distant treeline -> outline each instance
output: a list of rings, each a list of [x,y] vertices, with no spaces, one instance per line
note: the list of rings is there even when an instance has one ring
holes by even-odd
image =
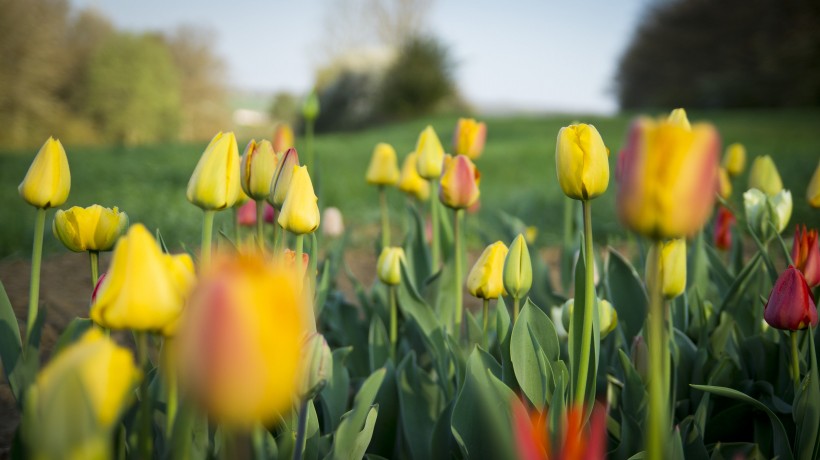
[[[51,135],[75,144],[114,143],[129,145],[175,139],[189,140],[209,137],[229,119],[227,104],[224,63],[212,52],[212,34],[206,30],[183,26],[169,34],[141,34],[119,31],[105,18],[93,10],[72,11],[67,0],[0,0],[0,62],[4,63],[0,68],[0,147],[18,147],[38,145]]]
[[[774,107],[820,107],[820,0],[671,0],[653,5],[643,18],[619,64],[616,80],[617,93],[622,108],[673,107],[679,106],[709,108]]]

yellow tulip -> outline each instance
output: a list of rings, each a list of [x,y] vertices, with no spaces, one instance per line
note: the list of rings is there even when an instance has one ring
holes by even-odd
[[[578,200],[587,200],[592,199],[604,193],[608,187],[609,175],[608,151],[600,135],[594,126],[585,124],[577,124],[562,128],[558,133],[555,158],[559,185],[568,197]]]
[[[667,119],[668,122],[678,126],[688,131],[692,130],[691,129],[691,125],[688,119],[685,109],[681,108],[675,108],[670,114]]]
[[[439,198],[442,203],[451,208],[456,209],[461,209],[468,208],[478,201],[480,194],[479,186],[480,180],[480,173],[470,159],[463,155],[452,157],[448,155],[445,157],[444,166],[444,171],[441,177],[439,191]]]
[[[126,235],[121,237],[114,250],[109,271],[98,289],[95,301],[91,307],[90,317],[98,324],[113,329],[132,329],[138,331],[151,331],[168,332],[180,315],[189,291],[195,279],[193,262],[188,254],[176,255],[164,254],[148,230],[142,224],[136,224],[131,227]]]
[[[769,196],[773,196],[779,193],[783,188],[783,183],[775,164],[770,156],[765,155],[756,157],[752,164],[749,175],[749,188],[755,188],[760,190]]]
[[[129,405],[140,377],[140,373],[129,350],[120,346],[97,329],[91,328],[82,337],[59,353],[39,372],[34,383],[28,390],[21,424],[23,438],[27,444],[29,457],[37,459],[61,458],[72,459],[99,458],[110,458],[112,454],[110,440],[112,431],[125,408]]]
[[[332,378],[333,372],[333,364],[332,353],[323,335],[316,332],[305,337],[303,347],[301,361],[302,384],[300,394],[301,398],[311,398],[324,388],[327,381]]]
[[[270,186],[268,200],[271,205],[278,210],[281,210],[290,186],[295,166],[299,166],[299,159],[298,154],[295,148],[290,148],[280,157]]]
[[[287,123],[281,123],[276,128],[274,132],[272,143],[275,152],[279,154],[286,151],[291,148],[295,147],[294,134],[291,126]]]
[[[486,126],[484,122],[478,122],[474,119],[470,119],[460,118],[457,123],[453,138],[453,150],[456,155],[465,155],[474,160],[480,156],[484,148],[486,139]]]
[[[815,208],[820,208],[820,162],[811,179],[807,188],[807,199],[810,205]]]
[[[65,151],[60,141],[49,137],[34,159],[25,177],[18,187],[18,192],[23,199],[33,206],[43,209],[62,205],[68,198],[71,182],[69,167]]]
[[[510,247],[504,263],[503,276],[503,282],[505,290],[513,297],[517,299],[524,298],[529,291],[532,285],[532,267],[531,260],[527,244],[523,235],[519,234],[514,240]]]
[[[439,179],[442,173],[444,157],[444,150],[438,137],[432,126],[427,126],[422,132],[418,139],[415,151],[418,157],[417,169],[420,176],[428,180]]]
[[[401,265],[405,259],[405,254],[403,248],[399,247],[384,247],[377,261],[377,273],[379,278],[384,284],[391,285],[398,285],[401,281]]]
[[[367,184],[385,186],[395,185],[399,180],[399,173],[396,153],[392,146],[386,143],[380,143],[375,146],[366,175]]]
[[[320,212],[318,206],[318,199],[314,192],[311,179],[305,166],[295,166],[285,200],[278,218],[278,222],[281,227],[295,234],[305,234],[314,232],[320,225]]]
[[[727,171],[724,167],[719,167],[719,196],[725,200],[729,199],[731,195],[733,190],[731,181],[729,175]]]
[[[96,204],[86,208],[73,207],[66,211],[58,210],[52,227],[54,235],[70,250],[75,252],[94,251],[109,251],[128,226],[128,216],[123,212],[119,212],[117,207],[105,208]]]
[[[430,192],[429,182],[423,178],[418,174],[417,163],[417,153],[411,152],[404,160],[399,179],[398,188],[409,195],[413,196],[420,201],[425,201],[429,198]]]
[[[617,312],[609,301],[600,298],[597,299],[599,318],[600,338],[603,339],[617,327],[618,321],[618,317]],[[562,305],[561,314],[561,322],[564,329],[568,331],[571,316],[574,308],[574,299],[569,299]]]
[[[617,177],[619,187],[617,199],[618,211],[622,221],[631,229],[650,238],[662,239],[677,238],[693,234],[703,226],[711,213],[719,186],[718,159],[719,139],[716,129],[708,124],[695,124],[689,131],[682,126],[682,122],[656,121],[646,118],[640,118],[632,124],[625,148],[620,152]]]
[[[687,274],[686,243],[685,239],[673,239],[662,244],[660,259],[660,265],[656,266],[658,254],[657,253],[657,245],[652,245],[647,255],[646,274],[646,281],[650,290],[654,285],[659,276],[661,281],[661,288],[663,295],[668,299],[672,299],[680,295],[685,291]]]
[[[254,252],[240,255],[218,254],[203,274],[192,295],[183,320],[179,336],[180,383],[200,402],[217,422],[247,430],[258,423],[270,423],[290,408],[298,394],[302,381],[301,360],[304,337],[307,333],[304,299],[299,292],[301,282],[291,270]]]
[[[727,147],[723,160],[723,165],[730,177],[734,177],[739,175],[744,171],[746,160],[746,150],[742,143],[733,143]]]
[[[487,246],[469,273],[467,280],[467,288],[470,294],[478,298],[487,299],[495,299],[505,293],[504,288],[504,263],[508,253],[508,249],[503,242],[498,241],[488,246]]]
[[[190,202],[205,210],[219,210],[233,206],[237,201],[241,193],[238,149],[235,137],[232,132],[224,134],[220,131],[211,141],[202,155],[189,181],[187,189],[187,197]]]
[[[278,159],[270,142],[266,140],[263,140],[257,144],[255,140],[251,140],[246,149],[242,157],[240,166],[241,176],[241,186],[244,194],[257,201],[265,199],[269,196],[271,186],[278,163]]]

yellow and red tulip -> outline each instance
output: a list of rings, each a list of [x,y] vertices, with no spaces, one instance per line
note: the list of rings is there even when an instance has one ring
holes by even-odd
[[[272,139],[272,144],[274,151],[278,154],[280,154],[295,146],[294,134],[291,126],[287,123],[282,123],[276,126]]]
[[[474,119],[470,118],[460,118],[457,122],[453,137],[453,150],[454,154],[467,156],[473,160],[477,159],[483,151],[486,139],[486,124],[483,122],[478,122]]]
[[[456,157],[446,156],[444,162],[444,170],[441,177],[439,191],[439,198],[442,203],[448,207],[455,209],[461,209],[468,208],[474,204],[479,198],[480,194],[479,186],[480,178],[480,174],[475,166],[469,158],[463,155],[457,155]]]
[[[278,160],[271,143],[265,139],[256,144],[255,140],[251,140],[247,146],[241,160],[240,168],[241,172],[241,187],[245,194],[256,201],[266,199],[269,194],[272,181],[277,168]]]

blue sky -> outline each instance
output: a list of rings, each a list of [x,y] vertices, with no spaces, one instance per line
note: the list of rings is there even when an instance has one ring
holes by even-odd
[[[617,108],[612,82],[618,59],[628,42],[642,11],[650,0],[593,0],[582,2],[542,0],[434,0],[427,28],[449,46],[458,65],[456,76],[461,92],[480,108],[505,108],[541,111],[612,112]],[[132,30],[169,30],[180,24],[202,25],[214,30],[217,52],[227,61],[231,85],[239,88],[269,91],[284,90],[303,92],[312,85],[314,71],[322,62],[321,42],[328,9],[334,0],[235,0],[230,2],[206,0],[70,0],[75,7],[94,6],[121,28]]]

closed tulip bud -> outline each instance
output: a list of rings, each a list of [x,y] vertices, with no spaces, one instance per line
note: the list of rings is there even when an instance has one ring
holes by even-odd
[[[790,219],[793,207],[791,192],[787,190],[783,190],[774,196],[768,196],[758,189],[751,189],[743,194],[745,212],[747,221],[758,235],[765,236],[771,234],[772,225],[778,233],[782,232],[786,227]]]
[[[288,192],[293,175],[295,166],[299,166],[299,158],[296,149],[290,148],[282,155],[278,163],[270,186],[268,200],[275,208],[281,210]]]
[[[113,454],[110,440],[112,432],[124,410],[130,405],[140,373],[129,350],[118,345],[96,328],[91,328],[85,334],[54,357],[39,373],[27,392],[21,424],[22,436],[27,446],[27,457],[44,459],[53,458],[77,459],[90,458],[111,458]]]
[[[529,291],[532,285],[532,265],[527,243],[523,235],[519,234],[514,240],[510,246],[504,262],[503,277],[503,283],[505,291],[514,298],[520,299],[524,298]]]
[[[474,119],[460,118],[457,123],[453,138],[453,152],[457,155],[464,155],[474,160],[480,156],[484,148],[486,139],[486,126],[484,122],[478,122]]]
[[[741,143],[733,143],[727,147],[723,160],[723,166],[730,177],[734,177],[740,175],[745,168],[746,160],[746,149]]]
[[[331,350],[322,334],[314,333],[306,336],[303,348],[303,355],[301,360],[302,366],[302,380],[301,397],[307,399],[311,399],[320,392],[328,380],[332,378],[333,372],[333,362]]]
[[[645,341],[642,336],[635,336],[632,343],[630,356],[632,364],[638,374],[644,382],[648,381],[650,375],[649,370],[649,359],[648,348]]]
[[[18,187],[19,194],[30,205],[43,209],[60,206],[67,200],[70,190],[71,180],[69,167],[65,151],[60,141],[49,137],[34,159],[25,177]]]
[[[238,255],[219,254],[202,275],[192,294],[179,335],[180,382],[217,422],[243,429],[249,428],[258,423],[272,422],[292,405],[299,392],[302,378],[301,367],[303,340],[307,332],[306,301],[299,293],[301,283],[292,271],[255,253]]]
[[[128,226],[128,216],[116,208],[105,208],[99,205],[93,205],[87,208],[73,207],[66,211],[62,210],[57,211],[53,225],[53,233],[68,249],[75,252],[94,251],[109,251]]]
[[[163,254],[155,239],[143,225],[135,224],[129,230],[127,234],[121,237],[114,250],[109,270],[97,293],[96,300],[91,307],[90,318],[102,326],[113,329],[132,329],[138,331],[156,331],[165,333],[167,328],[177,321],[181,314],[189,291],[195,279],[193,262],[188,254],[176,255]]]
[[[805,329],[810,325],[814,328],[818,322],[818,317],[816,307],[808,285],[802,273],[794,267],[790,265],[779,277],[775,283],[770,294],[764,310],[764,320],[772,327],[783,330],[796,330]]]
[[[719,196],[725,200],[727,200],[731,197],[732,191],[732,186],[730,178],[725,168],[721,167],[719,169]]]
[[[307,96],[304,101],[302,107],[302,114],[305,119],[309,121],[315,120],[318,116],[320,112],[320,104],[319,99],[315,91],[311,91]]]
[[[788,190],[781,190],[779,193],[769,198],[771,206],[774,211],[772,218],[773,223],[777,229],[778,233],[782,232],[787,227],[791,217],[793,209],[793,204],[791,192]]]
[[[617,312],[608,300],[601,299],[597,299],[599,316],[600,338],[603,339],[617,327],[618,321]],[[574,299],[569,299],[562,305],[562,320],[563,326],[567,331],[569,328],[570,320],[574,306]]]
[[[807,283],[811,288],[820,284],[820,247],[818,247],[818,233],[816,229],[809,230],[809,232],[803,224],[802,231],[800,226],[796,227],[791,256],[796,268],[802,272]]]
[[[444,163],[444,171],[441,177],[439,191],[439,199],[446,206],[455,209],[461,209],[468,208],[474,204],[479,198],[480,194],[479,186],[480,180],[480,174],[475,166],[469,158],[463,155],[459,155],[455,157],[446,156]]]
[[[670,299],[674,298],[680,295],[685,291],[687,274],[686,259],[686,243],[685,239],[675,239],[663,243],[660,255],[660,261],[658,261],[657,246],[653,244],[647,255],[646,274],[646,282],[650,289],[654,286],[658,279],[660,279],[661,285],[661,290],[665,298]],[[659,262],[658,266],[654,265]]]
[[[525,234],[525,238],[528,244],[534,244],[536,240],[538,234],[538,230],[537,227],[533,226],[526,226],[524,234]]]
[[[384,247],[377,261],[377,273],[380,280],[387,285],[398,285],[401,281],[401,266],[405,260],[405,255],[404,250],[400,247]]]
[[[619,186],[617,200],[618,211],[621,219],[629,228],[649,238],[658,239],[678,238],[694,234],[705,224],[713,208],[719,184],[718,173],[718,160],[719,138],[716,130],[709,124],[695,124],[689,131],[680,125],[667,121],[658,122],[642,117],[633,123],[626,144],[619,157],[617,178]]]
[[[495,299],[505,293],[504,288],[504,264],[509,250],[503,242],[498,241],[488,246],[487,246],[470,271],[467,280],[467,288],[471,295],[483,299]]]
[[[286,198],[279,215],[278,222],[281,227],[295,234],[305,234],[314,232],[320,225],[320,212],[318,206],[318,198],[315,194],[309,174],[305,166],[295,167]]]
[[[398,188],[409,195],[413,196],[420,201],[425,201],[429,198],[430,192],[429,182],[418,174],[417,161],[418,156],[415,152],[411,152],[405,159],[403,163],[398,184]]]
[[[422,132],[418,139],[415,151],[418,157],[417,169],[420,176],[428,180],[435,180],[439,179],[442,173],[444,157],[444,150],[438,137],[432,126],[427,126]]]
[[[714,244],[716,248],[723,250],[727,250],[731,248],[732,240],[732,228],[736,220],[730,209],[720,205],[715,222],[714,235]]]
[[[608,187],[609,175],[608,151],[600,135],[594,126],[585,124],[578,124],[561,128],[558,133],[555,158],[558,181],[565,195],[576,200],[587,200],[592,199],[604,193]]]
[[[255,140],[251,140],[247,146],[241,160],[240,171],[241,169],[241,185],[243,192],[256,201],[266,199],[270,192],[271,185],[277,168],[278,160],[271,143],[267,140],[263,140],[257,144]]]
[[[809,205],[815,208],[820,208],[820,164],[819,163],[813,175],[807,188],[807,198]]]
[[[395,185],[399,180],[399,171],[397,163],[397,156],[395,151],[391,145],[384,143],[378,143],[374,149],[366,175],[367,184],[385,186]]]
[[[774,162],[770,156],[765,155],[756,157],[753,161],[749,175],[749,188],[755,188],[760,190],[769,196],[774,196],[783,190],[783,184],[781,178]]]
[[[224,134],[219,132],[211,141],[202,155],[189,181],[187,189],[187,197],[190,202],[205,210],[220,210],[233,206],[239,198],[241,192],[238,148],[234,134],[230,132]]]
[[[281,123],[276,128],[272,140],[272,144],[274,151],[278,154],[285,152],[289,149],[295,147],[294,134],[291,126],[287,123]]]
[[[322,230],[324,235],[331,238],[336,238],[341,236],[345,233],[342,213],[337,207],[328,207],[322,212],[322,223],[323,221]]]
[[[686,130],[691,130],[691,125],[688,119],[685,109],[681,108],[676,108],[671,111],[667,119],[668,122],[676,125]]]

